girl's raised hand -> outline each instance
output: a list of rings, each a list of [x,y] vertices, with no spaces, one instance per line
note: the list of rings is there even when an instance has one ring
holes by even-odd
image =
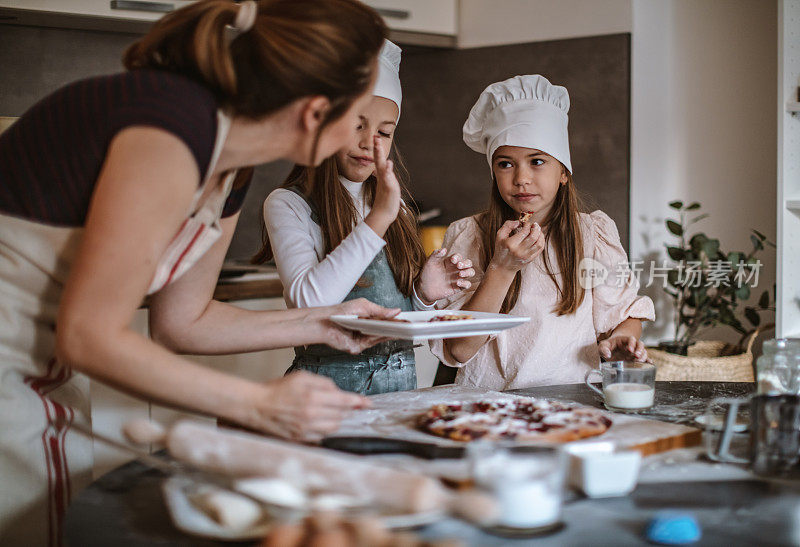
[[[633,336],[623,335],[613,336],[598,343],[598,349],[601,357],[606,361],[627,360],[631,360],[641,362],[652,362],[648,357],[646,348],[642,341]]]
[[[373,143],[373,158],[375,166],[375,174],[377,181],[376,191],[372,209],[364,221],[382,238],[391,224],[396,218],[399,212],[401,199],[401,192],[400,185],[393,170],[393,161],[385,159],[386,155],[380,137],[375,136]]]
[[[496,237],[494,254],[489,266],[515,272],[530,262],[544,250],[545,238],[538,223],[530,224],[514,220],[505,222],[498,231]]]
[[[429,256],[421,272],[416,285],[417,294],[424,303],[430,305],[441,299],[449,297],[462,290],[468,289],[472,286],[470,280],[475,274],[471,260],[464,260],[457,254],[447,256],[447,249],[443,248],[435,251]]]

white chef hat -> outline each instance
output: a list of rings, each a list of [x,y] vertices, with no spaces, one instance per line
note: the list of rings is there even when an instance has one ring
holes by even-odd
[[[399,76],[399,70],[401,59],[401,48],[386,39],[378,57],[378,74],[374,90],[373,95],[391,100],[397,104],[398,108],[398,119],[402,100],[402,93],[401,84]]]
[[[493,153],[501,146],[507,145],[538,149],[556,158],[572,173],[567,127],[568,123],[569,97],[566,88],[553,85],[541,75],[520,75],[490,85],[484,90],[471,110],[463,129],[463,139],[468,146],[478,152],[485,153],[491,167]]]

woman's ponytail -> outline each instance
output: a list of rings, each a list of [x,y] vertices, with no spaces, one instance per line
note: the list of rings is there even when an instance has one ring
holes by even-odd
[[[218,97],[234,97],[237,91],[237,80],[228,36],[239,9],[238,4],[224,0],[202,0],[164,16],[147,35],[130,46],[124,54],[123,63],[127,69],[153,68],[176,72],[202,83]]]
[[[327,97],[333,105],[326,122],[331,122],[343,114],[357,97],[366,91],[372,79],[376,58],[387,32],[383,21],[374,10],[356,0],[257,0],[252,28],[238,31],[234,28],[242,6],[230,0],[200,0],[165,16],[154,25],[150,32],[127,49],[122,59],[128,70],[145,68],[168,70],[188,77],[206,86],[215,96],[221,106],[240,116],[258,119],[304,96],[322,95]]]

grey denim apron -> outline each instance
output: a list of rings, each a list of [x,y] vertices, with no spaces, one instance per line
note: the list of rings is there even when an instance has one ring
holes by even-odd
[[[331,378],[340,389],[367,395],[416,389],[417,383],[413,343],[407,340],[392,340],[372,347],[355,356],[332,348],[326,345],[315,345],[295,347],[295,358],[287,373],[303,370]],[[410,298],[403,295],[397,286],[383,248],[365,270],[359,283],[345,297],[345,301],[364,298],[385,307],[411,311],[413,306]],[[311,208],[313,221],[319,225],[319,219],[314,206],[297,187],[289,188],[305,199]]]

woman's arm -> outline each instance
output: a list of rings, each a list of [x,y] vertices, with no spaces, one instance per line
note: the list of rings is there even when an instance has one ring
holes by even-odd
[[[498,231],[495,246],[495,253],[486,269],[483,279],[471,298],[461,309],[466,310],[497,313],[501,309],[503,302],[516,273],[542,251],[544,244],[544,238],[538,224],[532,225],[509,220]],[[452,357],[460,363],[464,363],[471,359],[488,340],[489,336],[475,336],[477,337],[456,338],[445,340],[445,347]]]
[[[275,348],[321,343],[352,353],[359,353],[376,342],[375,338],[361,336],[338,327],[327,319],[332,314],[378,315],[394,314],[364,300],[352,301],[338,306],[274,311],[251,311],[212,299],[218,276],[237,221],[237,215],[221,220],[223,235],[199,261],[179,279],[152,296],[150,310],[150,331],[152,338],[176,353],[212,355],[249,352]]]
[[[79,251],[63,293],[57,323],[57,356],[63,363],[129,393],[170,405],[218,416],[270,433],[299,438],[315,438],[334,427],[346,409],[363,404],[364,398],[338,391],[332,384],[302,375],[265,384],[254,383],[202,367],[172,353],[128,327],[147,290],[158,260],[183,221],[197,187],[198,171],[190,151],[178,138],[160,129],[135,127],[122,131],[112,142],[95,188]],[[196,297],[207,305],[207,293]]]

